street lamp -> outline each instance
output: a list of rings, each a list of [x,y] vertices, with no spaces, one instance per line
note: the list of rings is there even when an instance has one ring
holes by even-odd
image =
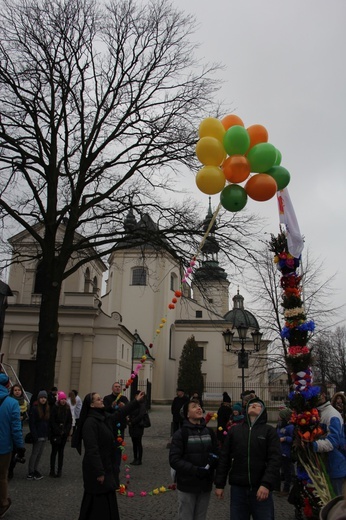
[[[259,352],[260,348],[262,333],[257,329],[251,333],[254,345],[254,349],[250,350],[245,350],[245,345],[247,342],[247,337],[248,327],[241,323],[238,327],[236,327],[238,334],[238,338],[241,344],[241,350],[233,349],[232,348],[234,332],[228,329],[222,332],[224,338],[226,351],[232,353],[238,354],[238,368],[241,368],[242,372],[241,376],[242,380],[242,394],[245,390],[245,382],[244,369],[248,367],[248,356],[253,352]]]

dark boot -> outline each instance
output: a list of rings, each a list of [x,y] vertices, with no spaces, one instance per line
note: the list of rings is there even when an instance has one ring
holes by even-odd
[[[49,477],[53,477],[54,479],[55,475],[56,477],[55,470],[51,468],[50,470]]]
[[[62,475],[62,470],[60,469],[59,468],[55,476],[56,478],[60,478]]]

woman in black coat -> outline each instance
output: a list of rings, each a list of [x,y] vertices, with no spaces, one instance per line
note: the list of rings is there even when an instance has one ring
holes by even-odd
[[[81,414],[74,441],[74,445],[80,453],[81,441],[83,439],[85,451],[83,462],[83,473],[84,493],[81,506],[79,520],[118,520],[119,516],[115,491],[114,464],[115,458],[113,424],[119,420],[118,413],[108,414],[104,409],[103,399],[96,393],[90,393],[84,399]],[[121,408],[119,413],[126,415],[138,407],[138,402],[143,396],[143,392],[140,392],[133,401]]]

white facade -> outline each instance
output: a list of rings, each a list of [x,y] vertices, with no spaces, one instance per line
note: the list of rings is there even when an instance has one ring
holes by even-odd
[[[89,262],[64,281],[59,312],[59,337],[55,376],[55,385],[66,392],[73,388],[77,388],[82,396],[91,391],[108,394],[115,380],[127,380],[130,376],[136,361],[132,359],[136,331],[150,353],[139,374],[140,380],[152,382],[152,398],[154,402],[170,402],[175,394],[180,356],[187,339],[193,335],[203,351],[202,370],[206,383],[239,381],[241,372],[238,368],[237,356],[226,352],[222,332],[232,325],[223,318],[228,310],[228,295],[229,283],[226,278],[219,281],[206,281],[203,288],[203,295],[193,283],[194,299],[188,284],[182,285],[178,261],[167,252],[158,253],[148,246],[144,248],[136,247],[116,250],[108,260],[108,270],[101,260]],[[8,284],[15,296],[8,298],[2,352],[6,363],[13,366],[28,391],[35,361],[40,295],[34,294],[36,266],[34,261],[11,266]],[[262,384],[267,384],[266,362],[250,355],[250,366],[245,372],[250,385],[256,381]],[[183,291],[183,296],[177,299],[174,310],[168,308],[177,289]],[[105,294],[100,296],[102,274],[107,276]],[[30,241],[24,232],[20,237],[21,243],[30,249]],[[12,244],[16,242],[18,236],[13,238]],[[262,349],[267,348],[264,340]]]

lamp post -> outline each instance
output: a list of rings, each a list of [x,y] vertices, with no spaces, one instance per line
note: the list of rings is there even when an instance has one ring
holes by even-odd
[[[247,342],[247,337],[248,327],[241,323],[238,327],[236,327],[238,334],[238,338],[240,342],[241,346],[241,350],[233,349],[232,348],[234,332],[228,329],[222,332],[224,338],[226,351],[232,353],[238,354],[238,368],[241,368],[242,388],[242,394],[245,390],[245,382],[244,369],[248,367],[248,359],[249,355],[253,352],[259,352],[260,348],[262,333],[258,329],[252,332],[251,335],[253,340],[254,348],[251,350],[246,350],[245,345]]]

